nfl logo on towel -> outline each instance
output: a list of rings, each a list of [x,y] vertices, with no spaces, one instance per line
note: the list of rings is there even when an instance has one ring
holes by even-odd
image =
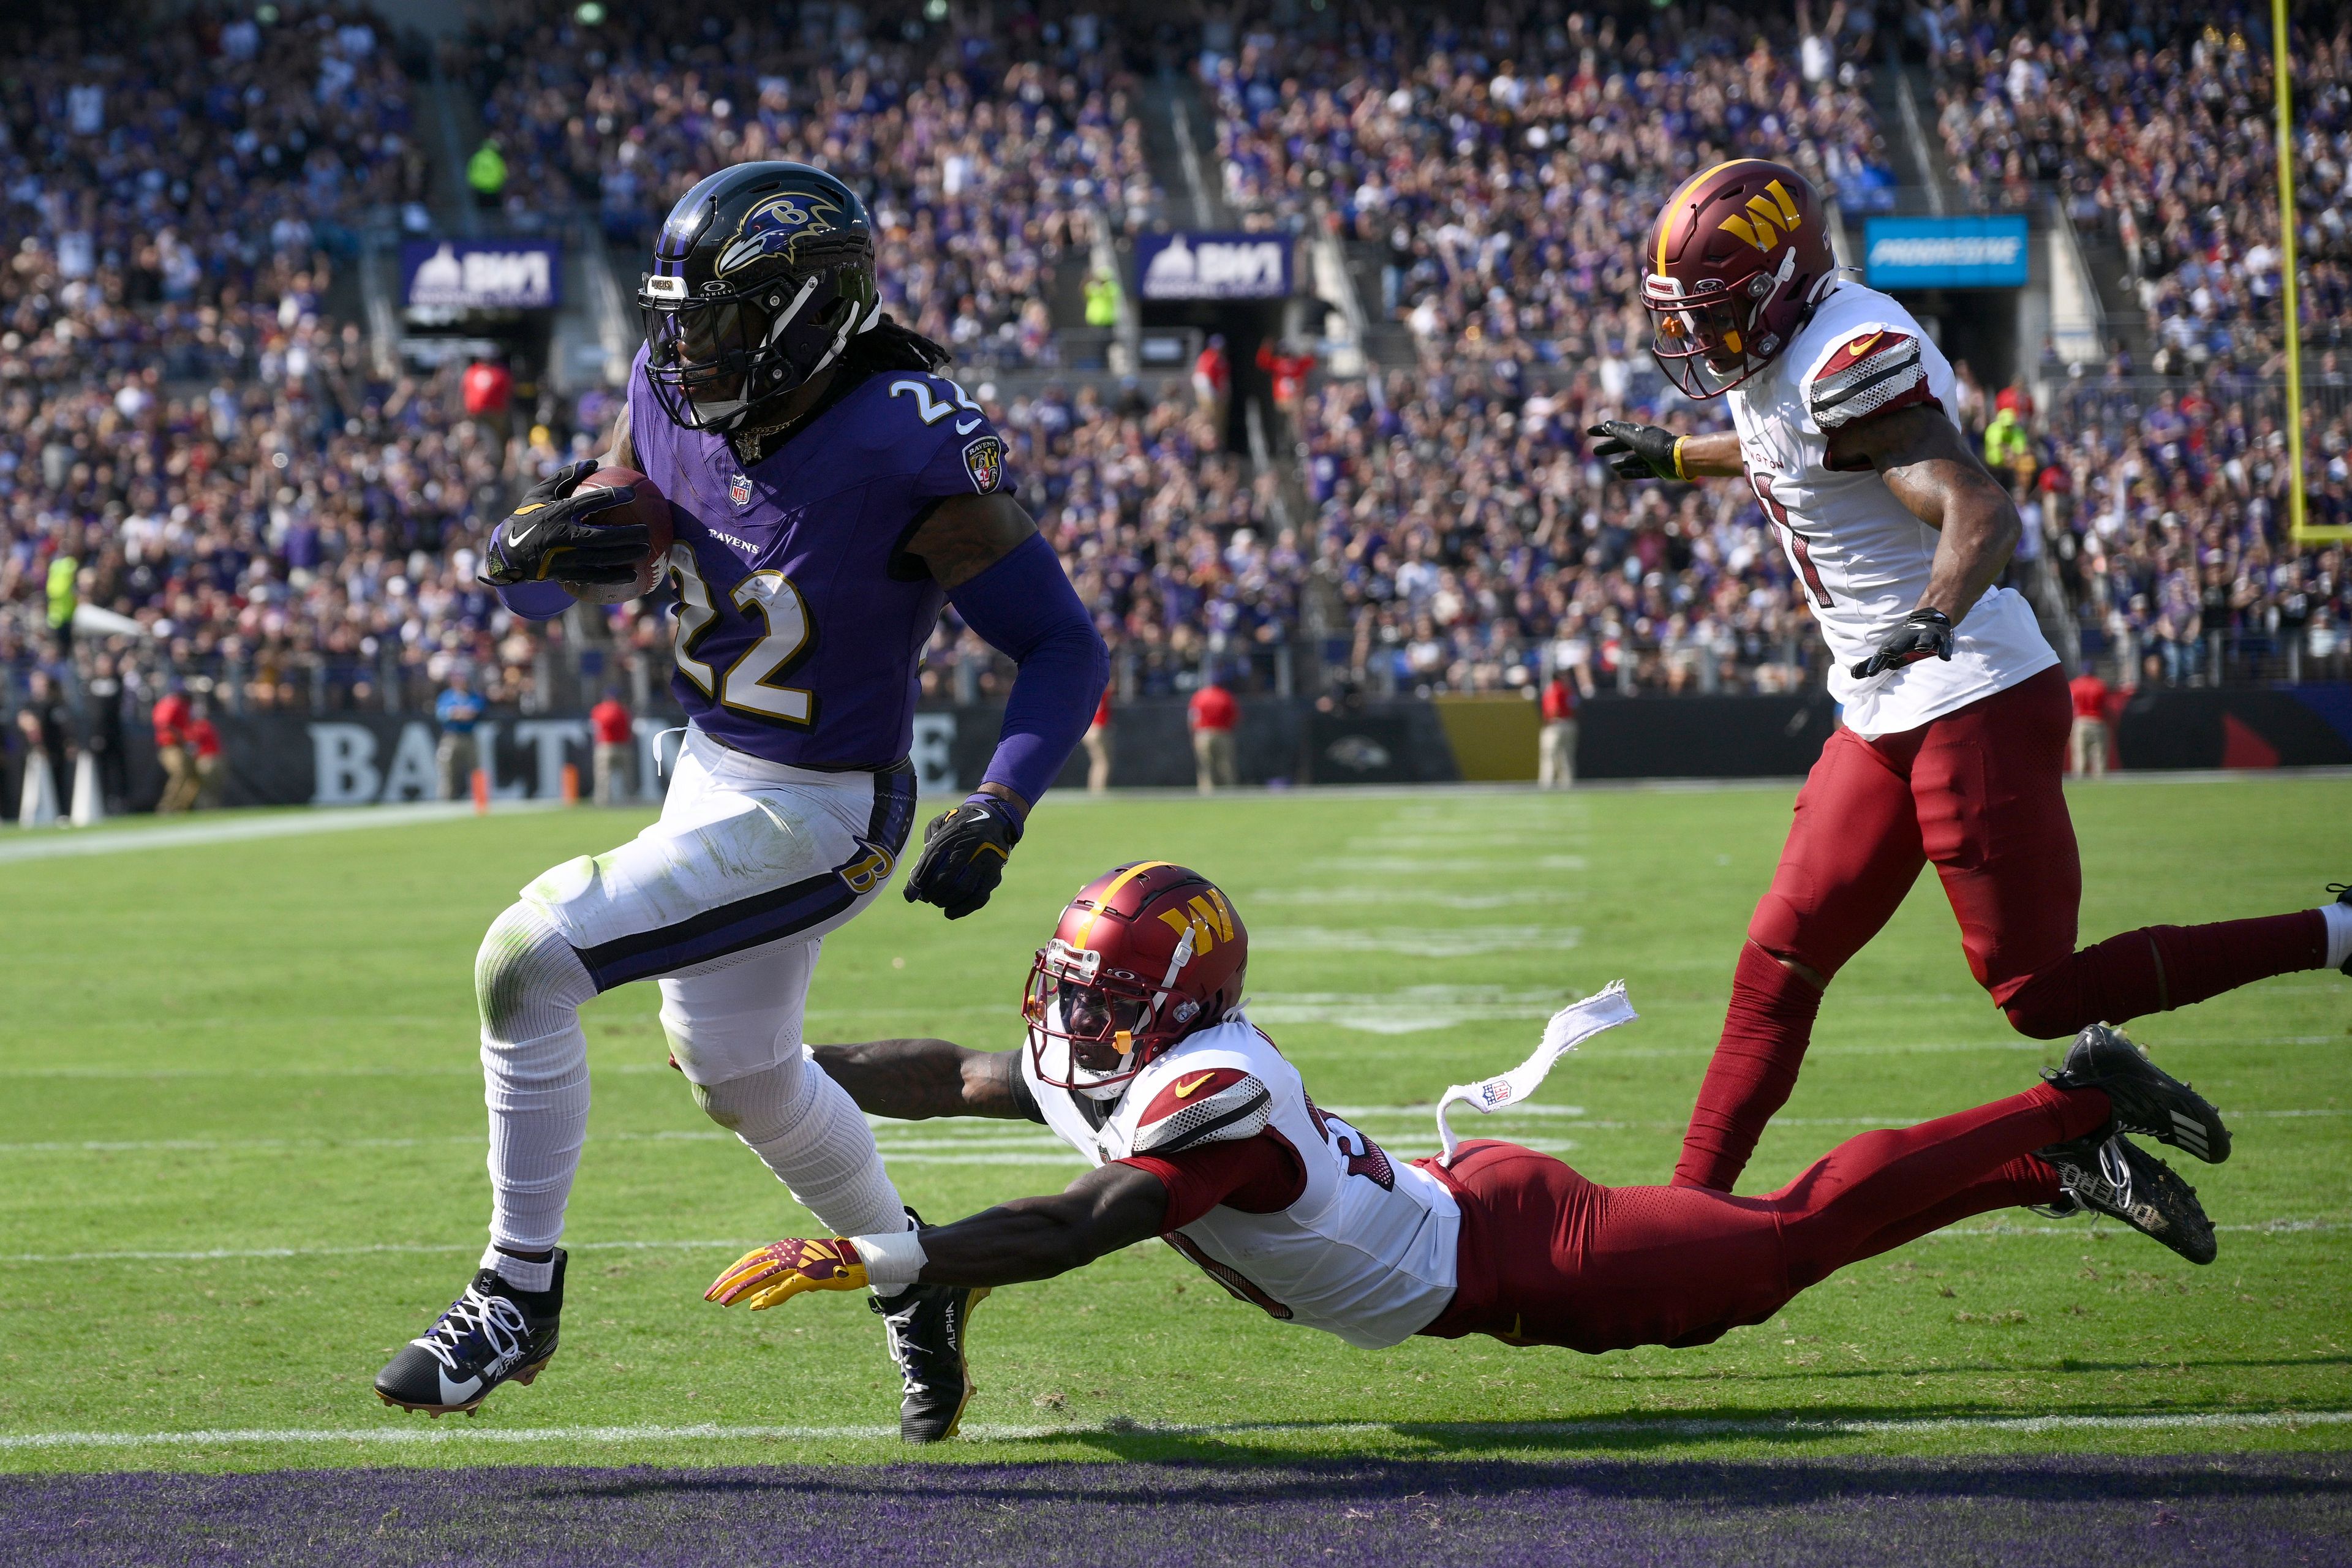
[[[731,504],[739,510],[750,504],[752,493],[751,484],[747,476],[738,473],[730,478],[729,490]]]

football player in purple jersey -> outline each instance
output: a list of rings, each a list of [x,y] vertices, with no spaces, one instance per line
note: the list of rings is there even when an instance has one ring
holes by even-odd
[[[909,752],[919,660],[944,604],[1019,667],[995,754],[976,791],[929,824],[905,891],[958,919],[986,903],[1034,805],[1086,730],[1108,676],[1108,652],[1050,547],[1010,492],[1004,443],[978,403],[941,374],[947,353],[881,312],[866,206],[846,184],[812,166],[773,162],[740,164],[700,181],[670,211],[638,295],[647,333],[605,463],[643,472],[672,503],[676,694],[690,720],[659,821],[625,846],[551,869],[491,926],[476,963],[494,1198],[488,1248],[470,1286],[376,1378],[385,1402],[434,1413],[473,1408],[502,1381],[532,1382],[555,1348],[564,1258],[557,1245],[586,1126],[590,1084],[578,1007],[612,986],[655,978],[671,1054],[709,1116],[739,1135],[829,1228],[845,1236],[905,1229],[911,1224],[856,1105],[824,1074],[804,1066],[802,1010],[823,938],[880,896],[906,844],[916,802]],[[577,463],[534,489],[493,534],[482,575],[517,615],[548,619],[572,602],[559,584],[627,583],[650,543],[642,524],[589,521],[631,493],[578,487],[596,464]],[[917,1285],[874,1298],[904,1381],[901,1432],[915,1442],[951,1434],[970,1390],[961,1350],[969,1289]]]

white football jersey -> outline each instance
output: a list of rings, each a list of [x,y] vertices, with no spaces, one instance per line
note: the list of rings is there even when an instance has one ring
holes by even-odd
[[[1951,367],[1912,316],[1895,300],[1852,282],[1839,282],[1825,295],[1790,346],[1762,374],[1727,393],[1750,481],[1787,555],[1834,661],[1827,682],[1848,727],[1864,738],[1907,731],[2023,680],[2058,662],[2024,597],[2008,587],[1987,592],[1958,625],[1951,660],[1928,659],[1862,681],[1850,674],[1916,605],[1927,588],[1938,533],[1909,512],[1874,469],[1830,468],[1827,444],[1835,428],[1872,413],[1932,400],[1950,417],[1956,407]]]
[[[1311,1104],[1297,1072],[1246,1018],[1238,1016],[1188,1037],[1147,1068],[1108,1105],[1037,1081],[1032,1052],[1021,1050],[1023,1074],[1050,1129],[1098,1166],[1132,1154],[1166,1154],[1215,1142],[1266,1135],[1284,1141],[1297,1156],[1306,1177],[1297,1197],[1277,1213],[1252,1214],[1220,1205],[1165,1238],[1236,1297],[1282,1320],[1323,1330],[1363,1348],[1381,1348],[1402,1342],[1437,1319],[1456,1291],[1459,1209],[1449,1189],[1426,1172],[1391,1159],[1362,1132]]]

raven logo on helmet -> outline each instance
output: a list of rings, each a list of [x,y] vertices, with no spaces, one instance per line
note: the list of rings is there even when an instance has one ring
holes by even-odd
[[[788,255],[803,237],[832,233],[836,225],[829,219],[839,216],[838,206],[797,192],[766,197],[750,207],[731,240],[721,251],[714,265],[714,271],[723,277],[764,256]]]
[[[648,345],[644,374],[655,401],[673,422],[688,429],[731,433],[757,408],[770,408],[835,362],[853,337],[874,327],[882,317],[870,219],[861,198],[838,178],[808,165],[778,161],[740,163],[704,178],[677,201],[666,219],[638,296]]]

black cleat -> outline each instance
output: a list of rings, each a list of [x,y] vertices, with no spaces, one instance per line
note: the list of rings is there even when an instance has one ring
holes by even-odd
[[[964,1352],[964,1332],[971,1311],[990,1293],[989,1288],[919,1284],[907,1287],[892,1297],[871,1299],[871,1309],[884,1319],[890,1353],[902,1375],[901,1436],[909,1443],[931,1443],[955,1435],[964,1407],[976,1386],[970,1377]]]
[[[2231,1152],[2231,1137],[2215,1108],[2189,1086],[2158,1068],[2121,1030],[2096,1023],[2081,1030],[2058,1070],[2045,1070],[2046,1080],[2062,1089],[2096,1088],[2108,1094],[2114,1117],[2106,1133],[2130,1133],[2151,1137],[2211,1164],[2224,1162]]]
[[[2197,1201],[2195,1190],[2162,1162],[2132,1145],[2124,1136],[2092,1136],[2038,1151],[2036,1156],[2056,1167],[2067,1198],[2078,1208],[2112,1216],[2165,1245],[2195,1265],[2211,1264],[2217,1254],[2217,1242],[2210,1222]]]
[[[426,1333],[404,1346],[375,1377],[374,1390],[386,1404],[435,1415],[457,1412],[474,1413],[491,1391],[507,1381],[529,1386],[556,1350],[566,1254],[557,1248],[551,1289],[542,1292],[518,1290],[490,1268],[485,1268]]]

